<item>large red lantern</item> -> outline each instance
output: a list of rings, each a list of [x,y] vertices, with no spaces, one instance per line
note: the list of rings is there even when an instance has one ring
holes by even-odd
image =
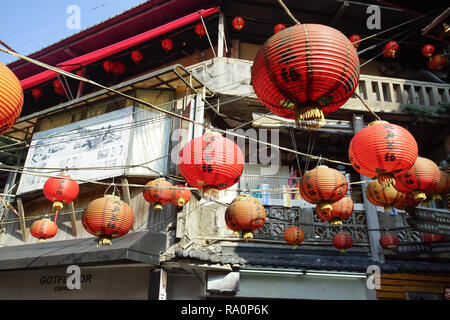
[[[103,68],[106,72],[108,75],[111,71],[112,72],[114,64],[112,61],[104,61],[103,66]]]
[[[344,197],[336,202],[331,203],[332,209],[330,210],[321,210],[317,207],[315,208],[315,212],[322,221],[328,221],[330,225],[342,225],[342,221],[349,218],[353,212],[353,208],[354,208],[352,199],[348,197]]]
[[[203,195],[207,198],[213,199],[217,198],[219,190],[225,189],[233,185],[238,182],[242,173],[244,165],[244,160],[243,155],[239,147],[232,141],[216,133],[208,133],[190,141],[184,146],[179,155],[179,162],[178,166],[181,174],[190,186],[203,190]]]
[[[431,57],[428,63],[428,68],[432,71],[438,71],[444,69],[448,64],[448,58],[442,54],[438,54]]]
[[[71,179],[69,175],[65,174],[61,174],[56,177],[52,177],[46,180],[43,188],[43,192],[46,198],[52,202],[53,202],[53,209],[62,209],[64,204],[70,203],[78,197],[79,191],[79,186],[77,182]]]
[[[356,49],[357,49],[360,43],[361,39],[362,38],[358,35],[354,34],[349,37],[350,42],[352,43],[355,48]]]
[[[134,218],[132,210],[130,206],[124,202],[118,197],[113,195],[106,195],[105,197],[94,200],[88,204],[83,213],[82,218],[82,224],[86,231],[95,236],[98,237],[98,246],[103,245],[111,245],[111,238],[118,238],[128,233],[134,222]]]
[[[32,89],[32,94],[36,100],[43,96],[43,93],[41,89],[39,88],[36,88]]]
[[[266,216],[265,208],[259,200],[247,194],[243,194],[234,199],[230,206],[227,209],[225,213],[225,219],[227,227],[235,232],[242,231],[244,239],[253,238],[252,231],[257,230],[265,224]]]
[[[402,197],[406,197],[404,193],[400,192],[391,185],[381,185],[378,180],[374,180],[370,182],[366,190],[366,196],[369,201],[376,206],[384,207],[385,212],[393,212],[394,204],[401,200]]]
[[[444,235],[438,234],[424,233],[424,242],[439,242],[444,241],[445,238]]]
[[[111,72],[115,75],[119,76],[125,73],[125,66],[122,62],[116,61],[117,62],[113,62],[113,64]]]
[[[401,192],[405,193],[412,192],[416,201],[426,201],[426,192],[434,191],[436,187],[439,183],[441,174],[438,166],[432,161],[426,158],[418,157],[417,158],[413,166],[407,171],[395,176],[395,188]]]
[[[327,26],[316,24],[304,24],[293,26],[271,36],[259,50],[255,57],[251,73],[252,83],[255,93],[261,102],[273,113],[284,118],[295,119],[297,125],[312,129],[318,128],[324,123],[324,116],[339,109],[352,95],[358,85],[359,77],[359,60],[354,47],[348,39],[339,31]]]
[[[24,100],[23,91],[20,82],[13,72],[6,66],[0,62],[0,134],[6,132],[15,122],[21,113]]]
[[[44,241],[55,236],[58,230],[56,223],[52,221],[47,217],[44,217],[44,218],[36,221],[32,224],[30,228],[30,232],[32,236],[39,239],[39,241]]]
[[[394,234],[388,233],[385,234],[380,237],[379,244],[385,249],[392,249],[397,247],[400,242],[400,240],[398,236]]]
[[[149,182],[146,185],[146,187],[143,192],[143,196],[147,202],[155,204],[154,205],[155,210],[162,210],[162,205],[171,203],[175,195],[175,191],[172,184],[163,178],[159,178]]]
[[[131,59],[134,61],[136,65],[141,61],[142,61],[143,57],[142,53],[140,52],[142,51],[137,50],[133,50],[131,53]]]
[[[243,29],[245,24],[245,20],[242,17],[238,16],[232,20],[232,25],[235,30],[239,31]]]
[[[303,230],[296,226],[290,226],[292,227],[287,228],[284,233],[284,238],[287,243],[291,245],[293,249],[296,249],[299,244],[301,244],[304,240],[305,235],[304,234]]]
[[[320,165],[315,168],[306,172],[300,181],[300,187],[299,187],[301,195],[305,201],[314,204],[318,204],[317,209],[325,215],[329,214],[332,209],[332,203],[341,199],[344,197],[348,189],[348,183],[344,175],[337,170],[324,165]]]
[[[418,153],[418,147],[416,141],[409,131],[400,126],[383,121],[375,121],[368,124],[368,127],[362,129],[355,134],[350,143],[349,150],[349,159],[354,169],[362,175],[372,178],[377,178],[379,182],[383,185],[395,183],[394,176],[410,169],[416,160]]]
[[[433,54],[435,50],[435,48],[434,46],[430,44],[427,44],[423,46],[421,50],[421,54],[426,57],[431,57]]]
[[[396,53],[397,53],[399,48],[399,44],[395,41],[389,41],[384,45],[382,49],[383,55],[384,56],[388,58],[395,58]]]
[[[333,239],[333,246],[334,244],[335,248],[340,249],[341,254],[342,253],[345,253],[347,249],[351,248],[353,244],[353,240],[350,234],[349,234],[345,232],[340,232],[336,234]]]
[[[186,185],[179,184],[174,186],[176,188],[174,189],[175,193],[172,202],[175,206],[182,207],[190,201],[191,193],[191,192],[186,186]]]
[[[274,27],[273,32],[275,34],[287,28],[286,27],[284,24],[278,23],[280,24],[276,24]]]
[[[163,39],[161,43],[162,48],[167,52],[173,49],[173,41],[169,38],[165,38],[167,39]]]
[[[195,32],[200,38],[206,34],[206,31],[202,23],[198,23],[195,27]]]

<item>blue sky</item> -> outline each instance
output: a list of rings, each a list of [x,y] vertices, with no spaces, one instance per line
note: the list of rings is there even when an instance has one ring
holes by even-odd
[[[28,55],[85,29],[101,22],[122,12],[147,1],[144,0],[41,0],[37,1],[33,0],[4,0],[0,2],[0,39],[12,48],[21,54]],[[69,29],[67,26],[67,20],[74,22],[73,15],[74,11],[67,13],[67,9],[73,5],[78,6],[80,10],[80,25],[81,29]],[[0,51],[0,62],[6,64],[18,59]]]

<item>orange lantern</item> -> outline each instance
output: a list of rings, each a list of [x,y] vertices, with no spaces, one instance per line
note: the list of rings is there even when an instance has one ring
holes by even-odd
[[[409,131],[400,126],[383,121],[375,121],[368,124],[368,127],[361,129],[355,134],[350,143],[349,150],[349,159],[354,169],[361,174],[367,177],[376,178],[383,185],[395,183],[394,175],[404,172],[410,169],[416,160],[418,153],[418,147],[416,141]]]
[[[435,48],[434,46],[430,44],[427,44],[423,46],[421,50],[421,54],[426,57],[431,57],[433,54],[435,50]]]
[[[355,48],[356,49],[357,49],[360,43],[361,38],[360,36],[355,34],[356,35],[351,35],[349,38],[350,42],[352,43]]]
[[[424,242],[439,242],[444,241],[445,238],[444,235],[438,234],[424,233],[423,239],[424,237]]]
[[[135,62],[136,66],[141,60],[142,62],[143,57],[142,53],[138,50],[133,50],[131,53],[131,59]]]
[[[206,34],[206,31],[202,23],[198,23],[195,27],[195,32],[200,38]]]
[[[395,41],[390,41],[384,45],[382,49],[383,55],[384,56],[390,58],[395,58],[396,53],[398,52],[399,46],[397,42]]]
[[[15,122],[21,113],[24,100],[23,91],[20,82],[13,72],[6,66],[0,62],[0,134],[6,132]]]
[[[169,38],[165,38],[167,39],[163,39],[161,43],[162,48],[167,52],[173,49],[173,41]]]
[[[159,178],[149,182],[146,185],[146,187],[143,192],[143,195],[146,201],[150,203],[154,203],[155,210],[162,210],[162,205],[171,203],[175,195],[175,191],[172,184],[163,178]]]
[[[175,206],[182,207],[190,201],[191,193],[191,191],[185,186],[187,185],[178,184],[180,185],[175,185],[174,187],[179,189],[174,189],[175,194],[174,195],[172,202]]]
[[[227,209],[225,213],[225,221],[228,228],[234,231],[235,234],[238,234],[238,231],[242,231],[244,239],[253,238],[252,231],[259,229],[265,224],[266,216],[265,208],[259,200],[247,194],[243,194],[235,198],[231,204]]]
[[[442,54],[438,54],[431,57],[428,63],[428,68],[432,71],[438,71],[444,69],[448,64],[448,58]]]
[[[450,175],[446,173],[447,172],[441,170],[440,173],[440,181],[438,185],[436,187],[432,196],[433,201],[434,200],[442,200],[442,199],[441,195],[445,195],[449,193],[450,193]]]
[[[125,73],[125,66],[122,62],[116,61],[117,62],[113,62],[113,64],[111,72],[115,75],[119,76]]]
[[[332,209],[332,202],[338,201],[344,197],[348,189],[348,184],[344,175],[337,170],[324,165],[320,165],[315,168],[306,172],[300,181],[300,193],[304,200],[313,204],[318,204],[317,209],[324,214],[329,214]]]
[[[108,75],[111,71],[112,72],[114,64],[112,61],[104,61],[103,66],[103,68],[106,72]]]
[[[292,246],[292,249],[296,249],[298,245],[302,243],[304,239],[305,236],[303,230],[296,226],[291,226],[285,230],[284,237],[285,241]]]
[[[414,199],[414,195],[411,193],[401,193],[401,195],[396,202],[393,203],[394,208],[401,210],[408,210],[408,208],[413,208],[420,204],[420,199],[419,201]]]
[[[321,210],[317,207],[315,208],[315,212],[319,217],[323,221],[329,221],[329,225],[342,225],[342,220],[348,219],[351,215],[354,207],[352,199],[348,197],[344,197],[336,202],[331,203],[332,209],[330,210]]]
[[[31,226],[30,231],[33,237],[38,238],[40,242],[44,241],[55,236],[58,230],[56,223],[55,223],[49,219],[47,215],[43,218],[43,219],[35,221]]]
[[[276,24],[274,27],[273,32],[275,34],[287,28],[286,27],[284,24],[278,23],[280,24]]]
[[[441,175],[438,166],[432,161],[426,158],[418,157],[417,158],[413,166],[407,171],[400,174],[395,177],[395,188],[401,192],[405,193],[412,192],[416,201],[426,201],[426,196],[425,192],[429,192],[434,191],[437,185],[439,184]]]
[[[43,190],[45,197],[53,203],[53,208],[62,209],[64,204],[70,203],[78,197],[79,191],[79,186],[77,182],[73,180],[71,180],[69,175],[61,174],[57,176],[61,178],[52,177],[47,179],[44,185]]]
[[[43,96],[43,93],[41,89],[39,88],[36,88],[32,89],[32,94],[36,100]]]
[[[105,195],[104,197],[94,200],[88,204],[83,213],[82,218],[82,224],[86,231],[99,238],[97,246],[104,245],[111,245],[111,238],[118,238],[128,233],[134,222],[134,218],[132,210],[130,206],[124,202],[118,197],[113,195]]]
[[[392,249],[397,247],[400,242],[400,240],[398,236],[394,234],[388,233],[385,234],[380,237],[379,244],[385,249]]]
[[[384,207],[385,213],[393,212],[394,204],[399,201],[402,197],[406,197],[404,193],[400,192],[391,185],[381,185],[378,180],[374,180],[370,182],[366,190],[366,194],[367,198],[370,202],[376,206]]]
[[[336,234],[333,239],[333,244],[338,250],[339,248],[341,253],[345,253],[347,249],[351,248],[353,244],[353,240],[350,234],[349,234],[345,232],[340,232]]]
[[[235,30],[239,31],[243,29],[245,24],[245,20],[242,17],[238,16],[232,20],[232,25]]]

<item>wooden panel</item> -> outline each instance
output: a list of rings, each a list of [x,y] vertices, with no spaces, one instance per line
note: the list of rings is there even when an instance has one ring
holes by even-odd
[[[381,292],[377,291],[377,299],[406,299],[406,294],[402,292]]]
[[[444,274],[445,275],[429,274],[403,274],[405,273],[397,274],[383,273],[382,275],[382,279],[390,278],[391,279],[395,279],[416,280],[421,280],[429,281],[431,280],[436,281],[449,282],[450,284],[450,275]]]

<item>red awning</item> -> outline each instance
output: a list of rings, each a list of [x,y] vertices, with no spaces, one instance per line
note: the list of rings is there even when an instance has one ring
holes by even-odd
[[[92,63],[105,58],[116,53],[127,49],[146,41],[164,34],[200,19],[200,16],[205,17],[219,12],[219,8],[215,7],[193,13],[181,18],[161,26],[106,47],[60,63],[62,65],[61,69],[65,71],[73,71],[81,66],[85,66]],[[33,87],[57,77],[57,73],[50,70],[45,71],[20,81],[22,86],[23,90]]]

